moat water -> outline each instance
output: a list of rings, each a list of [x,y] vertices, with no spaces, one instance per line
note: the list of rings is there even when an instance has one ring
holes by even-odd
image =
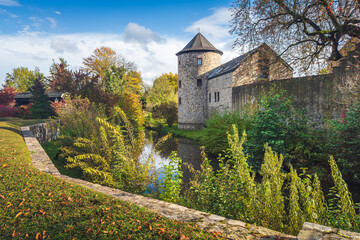
[[[166,140],[161,144],[157,144],[163,136],[159,135],[158,133],[153,131],[146,132],[145,142],[141,153],[139,159],[143,161],[148,158],[150,154],[154,154],[155,167],[158,172],[159,179],[164,178],[164,165],[170,164],[169,163],[170,154],[174,151],[178,152],[178,156],[182,159],[183,183],[183,188],[186,189],[189,187],[189,183],[193,176],[193,174],[187,165],[191,165],[195,170],[200,170],[200,166],[202,161],[200,146],[199,144],[191,140],[185,138],[171,137]],[[348,182],[348,186],[353,198],[354,202],[360,203],[360,183]],[[211,161],[211,164],[215,170],[218,168],[218,164],[217,157],[208,153],[207,156]],[[331,182],[330,184],[332,187],[333,185]],[[326,193],[327,191],[325,188],[324,190]]]

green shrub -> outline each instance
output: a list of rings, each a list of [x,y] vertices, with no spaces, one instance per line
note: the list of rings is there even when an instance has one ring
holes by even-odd
[[[153,118],[158,119],[165,119],[165,120],[169,127],[172,127],[173,124],[177,122],[178,118],[178,107],[176,102],[172,101],[168,102],[164,102],[157,106],[153,108],[153,115],[152,113]]]
[[[249,128],[251,116],[248,112],[228,111],[223,112],[225,113],[214,113],[206,122],[205,127],[203,130],[203,135],[200,140],[201,144],[205,146],[208,151],[215,154],[222,153],[227,150],[229,146],[228,144],[227,133],[232,130],[232,125],[235,125],[240,133]]]
[[[170,163],[164,166],[165,172],[165,178],[163,184],[163,192],[160,193],[160,199],[170,202],[177,203],[179,199],[180,195],[182,180],[183,173],[181,170],[181,159],[178,157],[176,152],[172,152],[170,156]]]
[[[267,94],[262,96],[260,100],[258,109],[252,117],[252,123],[250,128],[248,131],[248,140],[245,144],[245,150],[250,155],[249,162],[256,170],[259,170],[264,154],[264,146],[266,143],[276,152],[283,155],[285,163],[294,162],[302,162],[303,165],[305,161],[312,159],[312,153],[316,151],[314,146],[316,145],[314,140],[312,140],[311,135],[305,113],[302,109],[296,107],[290,97],[286,97],[284,91],[278,91],[273,87]]]
[[[328,225],[335,227],[356,231],[360,230],[359,225],[360,215],[356,214],[351,196],[332,156],[329,161],[335,185],[333,189],[333,198],[327,203],[320,185],[320,181],[316,174],[312,176],[304,172],[299,175],[290,164],[290,172],[286,173],[282,171],[284,156],[276,154],[266,143],[264,149],[264,161],[260,169],[261,181],[255,181],[255,175],[247,163],[248,157],[244,154],[243,147],[246,135],[239,139],[237,130],[235,126],[228,138],[229,148],[225,158],[219,158],[219,169],[216,173],[211,166],[209,160],[204,156],[200,171],[195,171],[195,176],[191,183],[191,189],[187,194],[184,201],[187,205],[204,211],[257,224],[277,230],[296,235],[305,221]]]
[[[357,104],[349,108],[342,120],[335,120],[330,122],[328,140],[329,143],[326,150],[329,153],[334,154],[335,158],[338,159],[337,161],[341,170],[344,174],[347,179],[360,180],[360,160],[359,162],[360,154],[360,104]]]

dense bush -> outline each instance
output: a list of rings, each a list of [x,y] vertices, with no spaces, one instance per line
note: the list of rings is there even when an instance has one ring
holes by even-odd
[[[173,124],[177,122],[178,118],[178,107],[176,102],[171,101],[169,102],[164,102],[162,103],[158,106],[153,108],[153,112],[152,117],[156,119],[165,119],[166,122],[169,127],[172,127]]]
[[[4,105],[0,105],[0,117],[13,117],[17,116],[18,110],[17,112],[17,108],[9,106]]]
[[[223,113],[214,113],[206,122],[205,127],[203,130],[203,135],[200,140],[201,144],[205,146],[207,150],[215,154],[221,153],[228,148],[227,132],[231,131],[233,123],[241,133],[242,132],[250,127],[251,117],[249,111],[240,112],[234,111],[226,111]]]
[[[246,135],[240,140],[238,136],[238,131],[234,125],[232,133],[228,135],[229,147],[226,157],[227,161],[220,157],[219,169],[217,173],[213,170],[208,159],[204,156],[200,171],[195,171],[195,177],[191,183],[192,187],[183,200],[188,206],[204,211],[259,224],[266,227],[293,234],[297,234],[305,221],[328,225],[339,228],[360,231],[360,215],[356,214],[353,201],[347,187],[332,156],[329,161],[334,184],[332,197],[327,204],[321,188],[320,182],[316,174],[312,176],[303,173],[299,175],[290,165],[290,173],[283,173],[282,168],[284,159],[282,155],[278,155],[266,143],[263,161],[260,172],[261,181],[256,181],[254,173],[246,162],[248,157],[244,154],[243,147]]]
[[[274,89],[261,97],[258,108],[252,117],[251,128],[247,130],[248,134],[248,139],[244,147],[246,152],[250,155],[249,163],[258,171],[264,154],[264,150],[263,146],[267,143],[274,151],[282,154],[285,158],[285,167],[289,163],[295,163],[295,160],[303,165],[310,164],[305,161],[313,161],[313,156],[321,150],[316,149],[316,140],[315,140],[303,109],[297,107],[290,97],[285,96],[285,92]]]
[[[341,120],[334,120],[330,122],[329,126],[328,145],[324,147],[326,147],[326,151],[333,154],[338,161],[339,166],[347,179],[360,180],[360,115],[360,104],[356,104],[349,109]]]
[[[5,86],[1,91],[0,89],[0,117],[13,117],[17,116],[18,110],[15,106],[15,102],[14,98],[17,93],[17,92],[16,88],[12,87]]]

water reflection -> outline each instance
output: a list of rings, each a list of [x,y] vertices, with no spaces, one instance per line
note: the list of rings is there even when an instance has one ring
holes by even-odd
[[[150,131],[152,132],[147,132],[144,146],[142,152],[140,156],[140,160],[143,161],[148,158],[150,154],[154,154],[155,164],[156,169],[159,173],[159,179],[162,179],[164,177],[163,170],[163,166],[169,163],[169,158],[172,151],[177,151],[179,156],[182,160],[183,182],[185,189],[192,177],[192,174],[186,164],[191,164],[195,170],[200,170],[201,160],[202,162],[201,155],[200,145],[195,142],[188,139],[182,138],[172,137],[168,138],[164,141],[162,141],[162,136],[156,132]],[[161,144],[158,144],[160,140]]]

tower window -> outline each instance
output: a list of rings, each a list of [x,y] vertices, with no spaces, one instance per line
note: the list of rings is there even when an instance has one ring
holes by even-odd
[[[209,93],[209,102],[211,102],[211,93]]]
[[[202,58],[197,58],[197,62],[198,66],[201,66],[202,64]]]
[[[181,87],[181,81],[179,81],[178,86],[180,89]]]
[[[215,91],[214,96],[214,102],[217,102],[217,93]]]
[[[200,87],[202,86],[202,79],[197,79],[197,86]]]
[[[217,92],[217,100],[219,103],[220,99],[219,92]]]
[[[178,102],[179,105],[181,105],[181,97],[179,97]]]

